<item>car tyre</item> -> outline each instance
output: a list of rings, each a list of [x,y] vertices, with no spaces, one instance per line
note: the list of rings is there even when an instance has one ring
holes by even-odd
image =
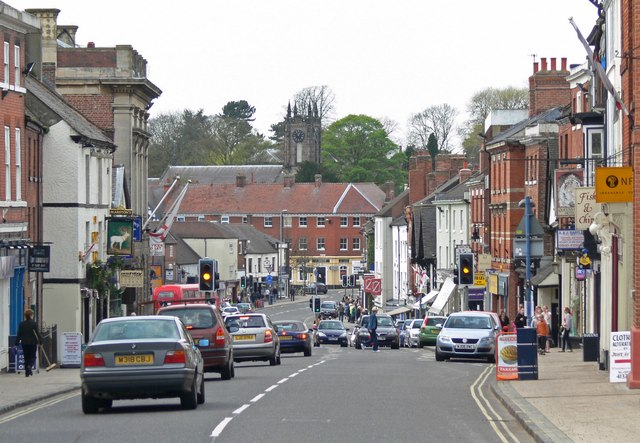
[[[269,363],[272,367],[273,366],[277,365],[277,355],[275,351],[274,350],[274,354],[269,358]]]
[[[307,357],[312,356],[312,347],[310,346],[304,349],[304,356]]]
[[[360,342],[358,341],[356,341],[355,346],[355,348],[359,350],[362,349],[362,346]]]
[[[191,410],[196,409],[198,404],[197,400],[197,385],[196,387],[197,374],[195,374],[190,391],[180,396],[180,401],[182,409],[187,410]]]
[[[399,343],[400,342],[397,342],[391,345],[391,349],[398,349],[400,348]]]
[[[82,404],[82,409],[84,414],[96,414],[99,410],[102,405],[101,400],[95,398],[87,395],[83,392],[81,396]]]
[[[346,347],[349,345],[346,343],[340,343],[340,346],[342,347]]]
[[[276,360],[277,358],[276,363],[277,365],[281,365],[281,354],[279,348],[277,354]]]
[[[435,356],[436,361],[441,362],[445,360],[444,356],[442,356],[438,351],[436,347]]]
[[[418,348],[423,348],[424,346],[421,340],[419,339],[417,344]]]
[[[204,404],[205,402],[205,380],[204,375],[203,373],[200,385],[200,391],[197,395],[197,404]]]
[[[494,363],[496,362],[495,355],[492,355],[487,358],[487,359],[489,363]]]
[[[230,356],[229,360],[227,364],[223,369],[221,372],[221,378],[224,380],[229,380],[233,377],[234,369],[233,358]]]

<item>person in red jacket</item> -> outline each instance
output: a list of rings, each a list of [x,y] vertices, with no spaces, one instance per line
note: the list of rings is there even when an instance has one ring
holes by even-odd
[[[546,350],[547,338],[549,334],[549,327],[545,319],[543,314],[539,314],[537,318],[536,328],[537,332],[538,341],[539,349],[539,354],[544,355]]]

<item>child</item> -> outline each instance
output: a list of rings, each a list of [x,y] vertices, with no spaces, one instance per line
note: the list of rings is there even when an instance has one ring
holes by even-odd
[[[540,355],[544,355],[546,350],[547,338],[549,334],[549,327],[542,314],[539,314],[537,318],[536,328],[537,332],[539,351]]]

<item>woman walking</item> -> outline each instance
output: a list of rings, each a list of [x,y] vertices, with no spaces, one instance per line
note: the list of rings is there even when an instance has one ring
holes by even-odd
[[[565,307],[561,330],[562,334],[562,348],[560,352],[564,352],[568,344],[569,352],[572,352],[572,346],[570,340],[570,332],[572,328],[572,322],[573,318],[569,307]]]
[[[34,311],[28,308],[24,313],[25,320],[22,321],[19,325],[15,341],[16,346],[22,343],[23,352],[25,363],[25,376],[28,377],[33,375],[33,369],[35,365],[35,359],[37,347],[41,341],[40,335],[37,327],[37,323],[33,320]]]

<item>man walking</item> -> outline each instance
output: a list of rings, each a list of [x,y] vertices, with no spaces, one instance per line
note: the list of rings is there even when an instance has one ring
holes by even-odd
[[[368,328],[370,335],[373,348],[373,352],[379,352],[378,345],[377,328],[378,324],[377,319],[377,314],[378,308],[374,306],[368,321]]]

